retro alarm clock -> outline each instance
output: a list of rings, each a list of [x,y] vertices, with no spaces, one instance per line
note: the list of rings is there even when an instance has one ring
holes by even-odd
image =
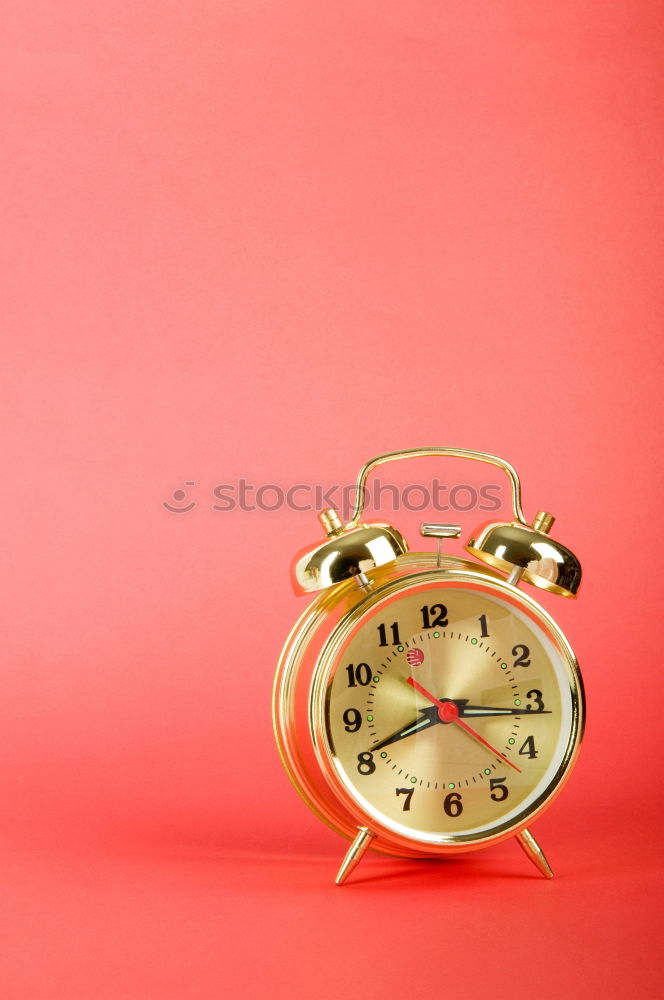
[[[304,801],[321,820],[351,842],[335,880],[341,885],[369,848],[382,854],[408,858],[442,857],[485,847],[513,836],[545,877],[554,874],[529,827],[558,793],[576,758],[584,725],[584,694],[578,664],[569,643],[549,614],[524,589],[524,584],[569,598],[577,596],[582,568],[572,552],[549,536],[554,517],[539,511],[531,524],[523,517],[519,476],[509,462],[482,452],[442,447],[391,452],[371,459],[358,474],[355,510],[345,525],[333,508],[319,514],[325,537],[295,557],[292,581],[297,594],[316,595],[292,630],[279,659],[273,694],[273,721],[277,745],[288,776]],[[483,523],[464,544],[470,559],[442,553],[442,540],[460,537],[459,525],[426,523],[420,528],[424,538],[436,540],[436,551],[410,552],[405,538],[393,525],[362,521],[367,475],[380,464],[428,456],[462,458],[489,463],[503,469],[510,481],[514,520]]]

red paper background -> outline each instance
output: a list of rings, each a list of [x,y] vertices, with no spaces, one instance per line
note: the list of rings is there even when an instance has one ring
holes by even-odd
[[[1,779],[2,902],[1,991],[8,1000],[29,998],[424,997],[443,989],[468,997],[651,996],[661,988],[657,922],[661,885],[661,530],[662,8],[644,0],[533,2],[240,0],[5,2],[0,36],[3,124],[3,463]],[[314,513],[215,511],[213,487],[245,477],[255,483],[349,483],[367,458],[383,450],[444,443],[493,451],[513,461],[523,478],[526,513],[545,507],[558,516],[553,534],[579,554],[586,576],[578,602],[542,601],[565,628],[583,666],[590,718],[581,760],[566,791],[535,828],[558,875],[541,881],[512,842],[444,864],[367,859],[345,889],[331,884],[345,844],[311,817],[285,780],[273,745],[268,701],[278,650],[303,604],[289,593],[291,555],[318,534]],[[398,475],[477,483],[501,482],[491,470],[423,465]],[[174,515],[162,506],[186,481],[194,510]],[[419,515],[392,516],[415,543]],[[485,517],[473,511],[461,516],[466,532]]]

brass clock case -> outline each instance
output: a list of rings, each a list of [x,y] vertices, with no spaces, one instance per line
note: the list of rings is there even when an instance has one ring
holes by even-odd
[[[355,508],[345,525],[333,508],[319,514],[327,538],[303,550],[293,563],[292,580],[296,594],[318,594],[295,625],[280,656],[273,692],[273,723],[278,750],[289,779],[311,810],[333,830],[352,841],[335,880],[341,885],[369,847],[378,853],[417,858],[477,849],[512,836],[544,877],[554,874],[527,825],[551,803],[568,777],[582,738],[585,711],[582,682],[575,656],[554,620],[519,586],[523,582],[564,597],[576,597],[582,568],[572,552],[549,536],[554,516],[540,510],[529,523],[522,512],[520,478],[509,462],[488,453],[449,447],[403,449],[379,455],[364,464],[357,478]],[[436,457],[475,460],[502,469],[510,482],[513,519],[480,525],[465,547],[480,564],[442,554],[441,539],[459,537],[458,525],[423,524],[421,534],[438,538],[438,553],[408,553],[405,538],[389,524],[364,522],[367,477],[378,466],[396,461]],[[437,722],[449,723],[452,705],[456,732],[462,731],[519,775],[527,773],[505,754],[524,754],[531,760],[540,756],[531,736],[516,750],[518,721],[510,736],[491,721],[486,737],[459,716],[500,719],[523,716],[525,707],[557,721],[557,730],[540,726],[542,769],[530,771],[531,781],[507,787],[499,776],[480,784],[499,764],[470,773],[445,774],[450,765],[477,767],[476,756],[445,736]],[[408,748],[388,768],[437,796],[445,788],[444,811],[449,818],[464,814],[466,826],[451,826],[439,819],[439,803],[416,799],[411,823],[395,812],[394,798],[382,785],[359,787],[357,775],[373,774],[390,746],[431,726],[436,729],[410,757],[436,769],[423,777],[412,773]],[[552,708],[546,710],[536,676],[527,675],[534,686],[522,694],[510,670],[530,665],[519,661],[530,651],[521,633],[497,631],[497,642],[514,637],[503,652],[484,648],[476,631],[480,622],[482,639],[499,619],[522,624],[544,673]],[[448,637],[493,658],[480,662],[431,643],[447,643],[446,632],[430,632],[428,613],[445,606],[431,603],[447,590],[458,595],[459,620],[476,624]],[[404,612],[410,628],[417,619],[423,632],[400,644],[398,623],[378,622],[379,646],[389,645],[387,629],[401,659],[371,668],[376,637],[372,624],[393,604]],[[509,808],[492,811],[485,798],[469,791],[462,807],[456,787],[487,788],[494,803],[512,798]],[[447,664],[445,696],[430,693],[441,664]],[[347,736],[363,731],[364,721],[374,741],[366,751]],[[481,610],[471,593],[484,593],[485,604],[499,608],[498,619]],[[367,686],[364,716],[355,705],[355,686]],[[405,810],[411,806],[412,790],[398,787],[396,793]],[[429,689],[408,668],[423,665]],[[413,689],[426,699],[427,707],[411,699]],[[502,732],[503,751],[497,750],[496,726]],[[490,686],[473,690],[469,677]],[[513,707],[505,706],[507,684]],[[410,702],[403,701],[404,690],[411,689]]]
[[[465,560],[446,557],[440,566],[434,554],[415,553],[401,556],[397,564],[373,573],[371,594],[364,593],[351,583],[322,594],[306,611],[291,634],[282,655],[275,679],[273,713],[276,739],[284,766],[297,791],[314,813],[339,834],[352,840],[359,827],[370,826],[374,834],[370,848],[381,853],[405,857],[428,857],[477,849],[518,833],[554,799],[568,775],[580,743],[583,727],[583,689],[576,659],[563,634],[544,610],[525,594],[505,582],[498,573]],[[478,839],[446,837],[444,842],[418,842],[416,835],[401,835],[381,823],[380,817],[360,805],[339,777],[325,725],[326,704],[335,656],[348,635],[379,600],[390,595],[406,593],[409,587],[442,580],[459,584],[481,584],[518,602],[554,644],[564,662],[569,682],[572,716],[569,737],[557,772],[527,809],[510,823],[498,822],[488,835]]]

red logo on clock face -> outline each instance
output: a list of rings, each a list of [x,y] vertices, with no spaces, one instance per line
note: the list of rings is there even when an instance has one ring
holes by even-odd
[[[418,666],[422,664],[424,660],[424,655],[421,649],[418,648],[408,649],[406,656],[408,663],[412,666]]]

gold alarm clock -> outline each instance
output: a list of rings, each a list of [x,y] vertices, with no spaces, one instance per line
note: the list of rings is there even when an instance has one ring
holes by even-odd
[[[357,481],[357,500],[351,520],[345,525],[333,508],[319,515],[326,536],[295,557],[292,581],[297,594],[316,594],[288,637],[278,664],[273,693],[273,720],[277,745],[288,776],[312,812],[351,843],[335,879],[341,885],[367,850],[407,858],[441,857],[486,847],[513,835],[543,876],[554,873],[528,827],[550,803],[571,771],[581,741],[584,719],[584,693],[578,665],[569,643],[549,614],[523,588],[524,583],[564,597],[576,597],[582,569],[572,552],[549,536],[554,517],[540,511],[530,524],[523,517],[518,474],[506,460],[480,452],[444,447],[400,451],[376,456],[362,468]],[[365,483],[372,469],[389,461],[432,456],[465,458],[497,465],[509,477],[514,520],[482,524],[464,544],[470,559],[442,553],[442,540],[460,537],[459,525],[423,523],[422,536],[437,540],[436,551],[410,552],[402,534],[389,524],[363,522]]]

